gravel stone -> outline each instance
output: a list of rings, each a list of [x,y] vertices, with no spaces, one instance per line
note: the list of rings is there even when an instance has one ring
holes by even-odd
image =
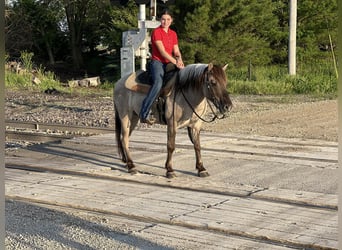
[[[293,138],[302,138],[319,139],[331,141],[337,141],[338,128],[337,113],[337,100],[322,100],[305,96],[232,96],[233,108],[228,117],[222,120],[216,120],[211,123],[203,123],[202,128],[205,131],[209,131],[223,133],[235,133],[253,135],[258,135]],[[69,94],[48,94],[36,92],[14,91],[7,90],[6,94],[5,111],[5,118],[18,121],[65,124],[73,125],[114,128],[114,106],[112,97],[90,96],[85,96]],[[156,125],[158,127],[165,127],[165,125]],[[142,127],[148,126],[139,124]],[[211,115],[209,111],[208,118]]]

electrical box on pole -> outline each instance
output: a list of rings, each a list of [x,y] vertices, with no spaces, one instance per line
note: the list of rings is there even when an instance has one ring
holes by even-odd
[[[155,20],[155,16],[152,16],[152,20],[146,20],[145,4],[140,4],[139,7],[138,30],[131,30],[123,32],[122,37],[122,47],[120,51],[121,61],[121,78],[135,72],[135,58],[136,56],[141,58],[141,70],[146,70],[146,66],[147,60],[149,54],[148,49],[149,36],[147,30],[149,28],[155,28],[159,26],[160,22]],[[151,6],[154,10],[154,15],[156,15],[156,0],[151,0]]]

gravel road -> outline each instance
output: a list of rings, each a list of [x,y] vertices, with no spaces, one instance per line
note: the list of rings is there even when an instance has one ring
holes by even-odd
[[[6,250],[63,250],[67,249],[92,250],[129,250],[138,249],[161,250],[179,249],[189,250],[184,245],[182,240],[176,240],[171,244],[150,235],[146,237],[143,232],[144,228],[154,227],[154,223],[141,222],[110,215],[106,215],[59,207],[27,203],[18,201],[6,200]]]
[[[234,107],[228,118],[210,123],[203,123],[202,129],[215,132],[225,132],[293,138],[304,138],[319,139],[333,141],[337,141],[338,128],[337,115],[337,100],[320,100],[303,96],[232,96]],[[103,97],[95,95],[91,96],[73,95],[55,95],[40,93],[35,93],[7,91],[6,95],[5,110],[5,115],[6,119],[22,121],[33,121],[41,123],[46,122],[89,126],[108,127],[114,127],[114,122],[113,102],[112,97]]]

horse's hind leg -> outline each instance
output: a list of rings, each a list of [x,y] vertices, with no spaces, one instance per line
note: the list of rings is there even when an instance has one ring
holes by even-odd
[[[139,120],[139,114],[138,116],[135,112],[132,116],[130,123],[129,135],[130,137],[133,131],[137,125]]]
[[[172,165],[172,156],[175,149],[175,140],[176,132],[174,127],[170,125],[168,125],[167,132],[167,159],[165,164],[166,172],[166,176],[167,178],[171,178],[176,177]]]
[[[194,146],[195,153],[196,159],[196,168],[198,171],[198,176],[201,177],[205,177],[209,176],[209,174],[205,168],[204,168],[201,156],[200,136],[200,130],[195,128],[189,127],[188,128],[188,134],[190,139]]]
[[[122,120],[122,128],[121,132],[122,144],[123,149],[125,153],[126,159],[126,165],[128,169],[128,172],[132,174],[136,174],[138,172],[133,162],[129,149],[129,137],[131,133],[134,128],[130,129],[133,126],[131,126],[128,118]]]

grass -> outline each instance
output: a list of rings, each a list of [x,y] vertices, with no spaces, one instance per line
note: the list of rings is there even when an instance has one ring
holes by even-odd
[[[14,90],[22,90],[43,92],[49,89],[54,89],[62,93],[77,95],[90,96],[94,95],[103,96],[111,96],[113,89],[113,84],[107,81],[103,83],[98,87],[86,88],[72,88],[68,87],[66,83],[60,82],[54,73],[50,71],[46,71],[42,66],[34,69],[32,59],[34,54],[24,51],[21,54],[20,60],[22,69],[17,73],[9,69],[5,70],[5,84],[6,88]],[[39,79],[40,83],[35,85],[32,80],[34,76]],[[8,60],[8,55],[5,59]]]
[[[332,65],[320,62],[322,63],[308,65],[298,68],[297,74],[293,76],[288,75],[286,66],[276,66],[258,67],[251,69],[252,73],[248,73],[251,71],[240,69],[233,69],[228,73],[229,85],[229,91],[235,94],[258,95],[278,95],[301,94],[320,96],[337,96],[337,80]]]
[[[270,66],[233,69],[228,69],[228,83],[229,81],[228,91],[233,94],[238,95],[310,95],[315,97],[332,99],[337,97],[337,78],[335,74],[332,62],[326,59],[305,64],[299,64],[297,68],[297,74],[293,76],[288,75],[287,68],[285,65],[274,65]],[[60,82],[52,72],[46,71],[41,67],[35,70],[34,74],[41,82],[35,86],[32,82],[32,73],[33,67],[32,58],[33,54],[23,51],[21,57],[22,64],[25,70],[20,74],[6,70],[5,73],[5,79],[6,87],[12,89],[34,91],[44,91],[52,88],[64,93],[84,95],[98,95],[111,96],[114,84],[115,83],[107,81],[96,88],[71,88]]]
[[[54,89],[64,94],[76,95],[81,96],[111,96],[113,93],[113,84],[108,82],[103,83],[98,87],[91,87],[83,88],[79,87],[73,88],[69,87],[64,83],[60,82],[52,72],[45,72],[41,71],[37,74],[37,78],[42,82],[36,85],[32,83],[32,74],[27,73],[17,74],[13,72],[9,71],[5,71],[5,85],[7,89],[20,91],[43,92],[49,89]]]

